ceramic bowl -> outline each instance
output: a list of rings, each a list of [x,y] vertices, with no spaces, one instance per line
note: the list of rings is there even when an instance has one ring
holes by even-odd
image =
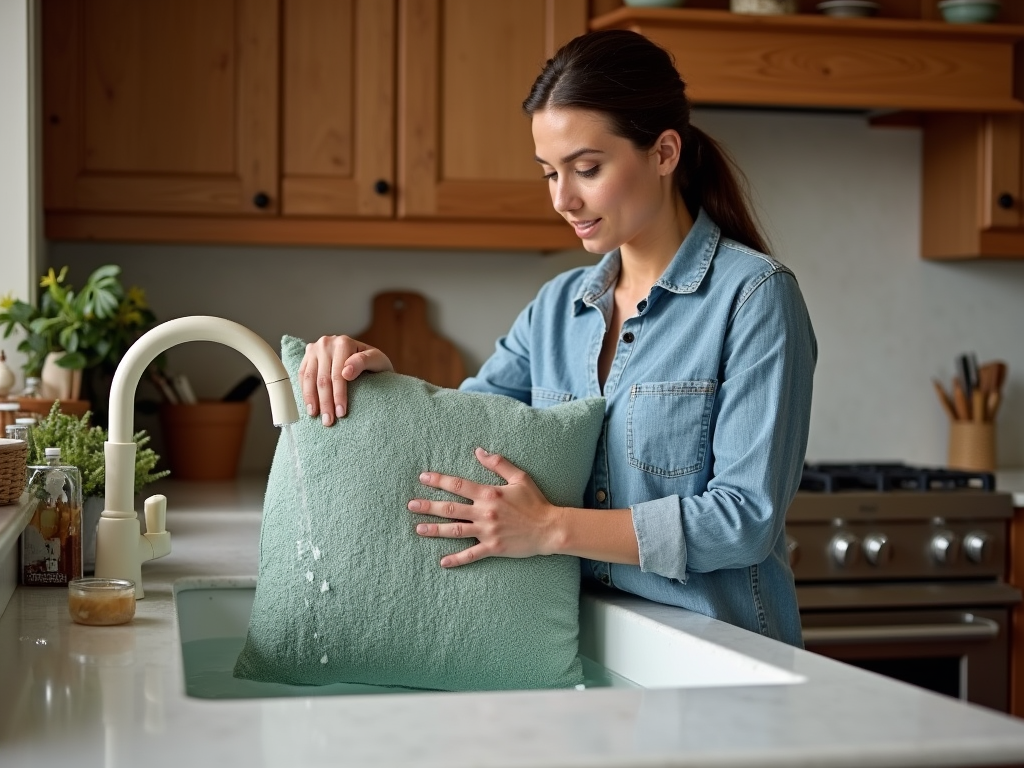
[[[823,2],[819,2],[816,7],[822,13],[831,17],[848,18],[857,18],[873,16],[879,8],[879,3],[872,0],[826,0]]]
[[[952,23],[982,23],[994,21],[1000,9],[1000,0],[940,0],[938,6],[945,20]]]

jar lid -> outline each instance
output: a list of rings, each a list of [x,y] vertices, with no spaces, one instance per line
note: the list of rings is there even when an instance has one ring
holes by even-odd
[[[47,447],[44,452],[46,458],[60,458],[61,454],[61,449],[58,447]]]
[[[18,403],[14,402],[0,402],[0,411],[17,411],[20,407]]]
[[[37,424],[37,419],[30,417],[20,417],[15,419],[15,424],[33,425]]]

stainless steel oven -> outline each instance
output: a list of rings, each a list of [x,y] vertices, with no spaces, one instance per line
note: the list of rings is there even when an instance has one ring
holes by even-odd
[[[787,513],[786,527],[807,649],[875,672],[1000,711],[1009,711],[1010,612],[1022,595],[1005,582],[1008,525],[1013,511],[1012,496],[995,491],[993,475],[891,464],[861,465],[807,465],[800,491]]]

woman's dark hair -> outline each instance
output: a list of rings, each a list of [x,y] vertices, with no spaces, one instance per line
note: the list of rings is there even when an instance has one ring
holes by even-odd
[[[702,206],[722,231],[723,235],[764,253],[768,253],[768,244],[760,232],[740,180],[743,176],[720,145],[690,122],[690,105],[683,82],[669,53],[640,34],[624,30],[605,30],[587,33],[570,41],[548,60],[522,106],[528,116],[547,107],[578,108],[599,112],[606,116],[614,133],[629,140],[640,150],[650,149],[665,130],[675,129],[682,139],[682,156],[675,172],[675,178],[687,209],[694,218]]]

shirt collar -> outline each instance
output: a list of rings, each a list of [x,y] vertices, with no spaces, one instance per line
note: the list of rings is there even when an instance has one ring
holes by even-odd
[[[678,294],[692,293],[698,289],[708,270],[721,237],[721,230],[702,208],[689,232],[670,263],[655,285]],[[600,297],[615,285],[621,266],[621,255],[618,248],[604,255],[601,261],[588,271],[574,299],[574,313],[579,313],[585,305],[593,306]]]

